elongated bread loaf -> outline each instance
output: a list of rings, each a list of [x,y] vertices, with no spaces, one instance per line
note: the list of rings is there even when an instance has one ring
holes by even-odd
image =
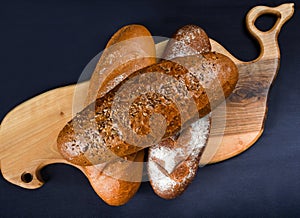
[[[144,148],[155,144],[160,141],[177,133],[181,130],[182,125],[187,126],[192,122],[208,114],[213,106],[217,105],[230,95],[236,84],[238,77],[238,70],[234,63],[227,57],[221,54],[211,52],[183,57],[163,61],[132,73],[117,86],[76,115],[63,129],[60,133],[57,142],[59,150],[64,157],[75,164],[86,165],[97,164],[109,161],[117,157],[125,156],[136,152]],[[161,120],[157,114],[161,114],[165,119]],[[152,123],[155,128],[150,128],[150,123]]]
[[[148,159],[148,174],[151,186],[156,194],[161,197],[167,199],[171,199],[176,197],[183,193],[196,175],[199,161],[207,142],[210,129],[210,113],[208,115],[196,121],[178,134],[168,138],[149,148]],[[163,58],[169,59],[194,54],[198,54],[210,52],[211,48],[208,36],[206,34],[200,27],[193,25],[188,25],[179,29],[173,36],[166,47]]]
[[[172,199],[183,193],[196,175],[198,168],[200,158],[205,148],[209,134],[210,122],[210,116],[208,115],[191,124],[188,128],[184,129],[179,135],[172,136],[149,148],[148,163],[148,174],[151,186],[156,194],[161,197],[167,199]]]
[[[115,33],[109,41],[98,63],[96,68],[91,77],[88,95],[86,103],[88,103],[93,100],[95,93],[100,96],[103,96],[110,89],[117,85],[120,81],[117,77],[126,77],[136,70],[151,64],[155,63],[155,46],[151,34],[144,26],[138,25],[129,25],[123,27]],[[141,183],[143,171],[143,166],[144,150],[135,153],[108,163],[106,163],[82,167],[89,178],[89,180],[96,193],[108,204],[114,206],[122,205],[128,202],[136,193]],[[106,68],[104,63],[108,63],[117,58],[117,55],[122,56],[123,64],[119,67],[118,65],[110,71]],[[131,59],[130,52],[134,52],[136,48],[135,56],[138,52],[139,58],[134,60]],[[124,49],[125,47],[130,48],[130,51]],[[140,44],[137,48],[136,44]]]

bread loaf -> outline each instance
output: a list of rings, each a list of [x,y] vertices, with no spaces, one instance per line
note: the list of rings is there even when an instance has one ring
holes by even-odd
[[[160,128],[150,130],[149,121],[149,115],[156,113],[162,114],[165,118],[166,122],[165,124],[166,130],[161,139],[169,137],[180,131],[182,125],[204,116],[210,112],[210,104],[216,105],[222,101],[228,96],[234,88],[238,77],[238,72],[234,63],[227,57],[221,54],[213,53],[202,54],[194,55],[163,62],[149,66],[132,74],[113,89],[80,112],[66,125],[60,133],[57,142],[59,150],[64,157],[77,164],[87,165],[103,163],[111,160],[117,156],[123,156],[134,153],[161,140],[160,138],[155,135],[162,132]],[[167,93],[167,89],[175,91],[169,94],[177,98],[191,93],[193,100],[196,105],[196,109],[182,99],[179,99],[181,108],[179,113],[175,103],[165,96],[151,91],[151,86],[149,91],[136,98],[135,94],[142,91],[140,90],[146,86],[139,87],[139,80],[147,80],[148,86],[156,81],[160,82],[165,80],[166,76],[173,80],[165,85],[161,91]],[[149,134],[150,138],[154,132],[154,140],[152,143],[146,143],[136,136]],[[220,84],[224,92],[214,92],[215,84]],[[188,91],[184,90],[173,90],[176,85],[186,87]],[[113,103],[115,107],[114,112],[121,114],[113,119],[112,109]],[[125,90],[121,88],[125,83],[129,84],[130,90]],[[210,91],[213,95],[212,99],[208,99],[207,91]],[[125,102],[134,102],[128,107]],[[181,117],[185,119],[181,124]],[[178,81],[179,85],[172,82]],[[126,120],[130,119],[130,125]],[[189,70],[183,66],[188,66]],[[164,126],[159,124],[157,127]],[[125,128],[126,135],[123,133]]]
[[[123,27],[114,34],[109,41],[90,79],[90,83],[86,103],[89,104],[93,102],[98,98],[102,96],[132,73],[138,70],[155,63],[156,61],[156,53],[153,39],[149,31],[144,26],[138,25],[129,25]]]
[[[140,25],[127,25],[116,32],[109,41],[104,52],[103,53],[91,78],[87,100],[87,104],[93,99],[96,92],[100,96],[104,95],[107,91],[115,86],[120,82],[117,78],[120,76],[125,77],[129,75],[140,67],[149,65],[155,63],[155,46],[150,33],[146,28]],[[144,150],[127,156],[108,163],[106,163],[82,167],[86,175],[88,176],[92,186],[101,199],[102,199],[108,204],[114,206],[122,205],[128,202],[136,193],[140,185],[143,172],[143,166]],[[104,71],[105,63],[112,61],[117,58],[117,55],[122,56],[123,62],[120,69],[120,66],[109,71],[107,67]],[[140,48],[144,53],[139,54],[140,58],[133,60],[130,59],[130,54],[126,53],[131,51],[121,50],[125,47],[130,47],[132,53],[134,48],[139,50],[134,53],[141,52]],[[138,47],[134,46],[137,42],[140,43]],[[121,47],[120,44],[122,45],[122,49],[118,49]],[[126,57],[129,60],[126,62]]]
[[[161,142],[149,148],[148,163],[148,172],[150,183],[155,193],[159,196],[166,199],[172,199],[183,193],[194,178],[198,169],[199,161],[207,142],[210,125],[210,116],[207,115],[192,124],[181,132],[179,136],[173,136],[164,140]]]
[[[144,150],[133,154],[126,157],[126,160],[122,159],[118,159],[107,164],[107,163],[97,165],[87,166],[84,167],[86,175],[88,175],[90,181],[92,186],[97,194],[108,204],[112,206],[119,206],[124,204],[128,202],[135,194],[138,190],[140,186],[142,178],[143,168]]]
[[[211,110],[211,106],[216,106],[226,98],[231,93],[235,86],[238,78],[238,70],[234,63],[227,57],[221,54],[210,52],[167,60],[166,60],[134,72],[115,87],[92,103],[74,117],[63,129],[60,133],[57,142],[59,150],[64,157],[75,164],[84,165],[89,165],[102,163],[137,152],[179,132],[182,126],[187,126],[192,122],[208,114]],[[160,114],[165,118],[165,122],[156,119],[156,128],[150,128],[151,116],[157,118],[156,114]],[[160,87],[155,87],[158,83]],[[167,80],[163,85],[160,84]],[[216,88],[220,86],[221,90]]]
[[[167,199],[171,199],[176,197],[183,193],[196,175],[198,168],[198,164],[202,153],[206,145],[209,134],[210,126],[210,114],[192,123],[188,128],[187,128],[178,134],[166,139],[159,143],[149,148],[148,161],[148,174],[151,186],[156,194],[161,197]],[[207,52],[210,52],[211,48],[208,36],[206,34],[200,27],[193,25],[187,25],[177,31],[169,42],[165,50],[163,58],[170,59],[170,58],[183,57],[187,55],[199,54]]]
[[[181,28],[174,33],[172,37],[169,41],[166,47],[162,58],[170,60],[179,57],[183,57],[185,56],[199,54],[209,52],[211,51],[211,45],[209,39],[209,38],[206,33],[203,29],[195,25],[186,25]]]

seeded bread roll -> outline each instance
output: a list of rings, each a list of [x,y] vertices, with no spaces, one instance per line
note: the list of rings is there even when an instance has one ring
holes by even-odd
[[[231,93],[235,86],[238,79],[238,70],[234,63],[227,57],[221,54],[215,53],[203,53],[205,54],[192,55],[164,61],[139,70],[133,73],[124,80],[117,86],[84,109],[73,118],[63,129],[60,133],[57,142],[59,151],[67,159],[77,164],[87,165],[103,163],[111,160],[117,157],[125,156],[136,152],[148,146],[154,145],[161,140],[171,136],[179,132],[182,125],[187,126],[192,122],[208,114],[211,110],[211,105],[215,106],[222,102]],[[162,114],[165,119],[165,123],[156,123],[156,128],[150,129],[149,121],[151,122],[150,116],[154,114]],[[143,137],[138,137],[148,135],[153,141],[146,143]],[[153,86],[167,80],[167,83],[158,88]],[[215,91],[218,84],[220,85],[222,91]],[[78,161],[78,157],[84,157],[86,161]],[[162,139],[156,136],[163,132]],[[171,100],[173,98],[177,99],[177,103]],[[209,100],[208,93],[212,95]],[[185,98],[190,95],[192,98]]]
[[[148,174],[151,186],[156,194],[161,197],[167,199],[171,199],[176,197],[183,193],[196,175],[200,158],[207,143],[210,129],[210,113],[208,115],[196,121],[180,133],[164,140],[161,142],[149,148],[148,159]],[[205,53],[210,52],[211,48],[208,36],[206,34],[200,27],[193,25],[187,25],[178,30],[169,41],[164,53],[164,59],[183,57],[188,55]]]
[[[121,76],[125,77],[129,75],[140,67],[149,65],[155,63],[155,46],[150,33],[146,28],[140,25],[127,25],[116,32],[109,41],[104,52],[101,57],[91,78],[87,101],[87,105],[94,97],[95,90],[99,96],[103,96],[107,91],[115,86],[120,82],[117,78]],[[128,202],[136,193],[140,185],[143,172],[143,166],[144,150],[111,162],[97,165],[85,166],[83,168],[91,183],[96,193],[108,204],[112,206],[119,206]],[[123,47],[134,47],[137,49],[141,49],[147,53],[147,56],[143,58],[143,53],[139,54],[140,58],[135,60],[130,60],[130,53],[122,54],[123,50],[119,49],[121,44]],[[113,61],[118,56],[115,54],[122,55],[122,57],[124,62],[121,67],[121,71],[118,67],[110,71],[106,69],[102,69],[106,66],[102,63]],[[136,42],[140,43],[139,47],[135,47]],[[125,62],[127,57],[129,61]],[[100,87],[96,90],[97,85]]]

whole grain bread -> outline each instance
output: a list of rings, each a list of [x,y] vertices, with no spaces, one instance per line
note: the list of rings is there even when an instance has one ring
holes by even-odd
[[[235,86],[238,79],[238,70],[234,63],[227,57],[219,53],[211,52],[206,53],[176,58],[171,61],[166,60],[134,72],[114,88],[88,106],[75,116],[63,129],[60,133],[57,140],[58,148],[61,153],[65,158],[74,163],[84,165],[98,164],[109,161],[115,158],[125,156],[136,152],[148,146],[154,145],[161,140],[171,136],[179,132],[182,126],[186,127],[192,122],[208,114],[211,110],[211,108],[216,106],[224,100],[231,93]],[[165,117],[165,122],[157,123],[155,128],[150,128],[150,116],[154,114],[161,114]],[[160,88],[160,93],[155,92],[158,91],[150,85],[154,84],[158,84],[167,79],[169,80]],[[154,139],[146,144],[144,138],[140,135],[148,135],[147,139]],[[162,139],[156,136],[162,132]],[[181,98],[185,96],[189,96],[192,98]],[[171,101],[175,98],[178,102]]]

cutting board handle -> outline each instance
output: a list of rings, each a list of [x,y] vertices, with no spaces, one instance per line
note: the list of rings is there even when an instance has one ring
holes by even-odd
[[[289,20],[292,16],[294,12],[294,3],[286,3],[276,7],[259,6],[255,7],[249,11],[246,17],[246,24],[248,29],[250,33],[259,43],[261,47],[261,53],[258,59],[265,58],[278,58],[279,52],[278,46],[275,47],[278,48],[274,51],[269,51],[269,48],[275,48],[269,45],[277,45],[277,38],[280,31],[285,22]],[[272,28],[266,31],[262,31],[257,28],[255,24],[256,21],[260,16],[269,14],[277,16],[277,20]]]
[[[260,55],[254,60],[245,62],[238,60],[220,46],[213,42],[212,47],[216,50],[230,57],[236,64],[239,69],[239,80],[234,91],[229,98],[226,99],[226,124],[225,131],[221,134],[222,140],[219,144],[215,143],[210,146],[210,141],[202,157],[201,164],[220,162],[235,156],[243,152],[253,145],[263,133],[265,120],[267,113],[267,101],[270,88],[278,72],[280,64],[280,50],[278,42],[278,36],[282,27],[292,16],[294,12],[294,3],[288,3],[276,7],[256,6],[247,13],[246,20],[247,29],[254,38],[259,42],[260,48]],[[274,15],[278,18],[272,28],[266,31],[259,30],[255,24],[256,20],[261,16],[268,14]],[[214,142],[219,136],[209,138]],[[216,132],[222,132],[217,129]]]

